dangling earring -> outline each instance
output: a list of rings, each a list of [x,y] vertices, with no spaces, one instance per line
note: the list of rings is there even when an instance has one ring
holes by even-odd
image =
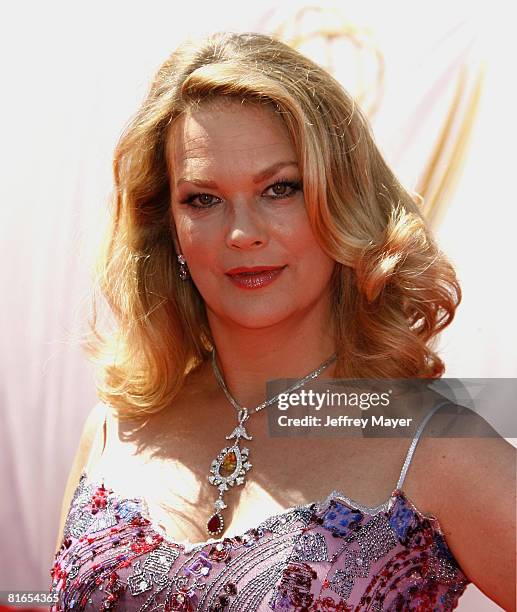
[[[180,265],[179,274],[181,280],[184,281],[188,279],[189,277],[189,273],[185,258],[182,254],[180,254],[176,256]]]

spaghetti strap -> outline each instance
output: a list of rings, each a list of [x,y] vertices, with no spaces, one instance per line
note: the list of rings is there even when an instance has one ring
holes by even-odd
[[[445,400],[439,402],[436,406],[431,409],[421,422],[415,434],[407,453],[396,487],[397,489],[401,489],[413,456],[417,444],[420,438],[420,436],[430,418],[436,413],[438,409],[447,404],[451,403],[450,400]]]

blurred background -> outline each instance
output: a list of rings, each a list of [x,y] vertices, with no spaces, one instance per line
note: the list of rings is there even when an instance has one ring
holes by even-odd
[[[435,1],[281,2],[174,3],[158,0],[147,3],[96,0],[88,2],[24,2],[4,7],[0,33],[2,72],[2,120],[0,233],[2,296],[0,304],[1,353],[0,402],[2,425],[0,432],[1,540],[0,589],[48,589],[62,496],[85,416],[97,401],[91,366],[73,339],[84,329],[89,310],[93,263],[107,220],[112,151],[125,124],[138,107],[157,68],[185,37],[219,30],[256,31],[276,34],[328,69],[353,94],[370,118],[377,143],[404,184],[424,197],[423,207],[440,244],[457,268],[464,295],[453,325],[443,333],[440,345],[449,377],[517,377],[516,329],[510,311],[515,308],[515,179],[516,89],[512,84],[517,45],[506,5],[502,2]],[[501,609],[470,585],[457,610],[468,611]]]

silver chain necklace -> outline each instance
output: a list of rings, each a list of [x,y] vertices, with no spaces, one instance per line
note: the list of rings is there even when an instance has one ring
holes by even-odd
[[[233,444],[222,449],[211,464],[208,481],[219,489],[219,495],[214,504],[214,512],[207,521],[207,531],[212,536],[219,535],[224,529],[224,523],[221,511],[228,507],[223,499],[225,492],[235,485],[244,485],[247,473],[253,465],[249,461],[249,449],[245,447],[240,448],[240,439],[252,440],[252,436],[248,434],[244,425],[251,415],[269,406],[277,401],[280,395],[290,393],[321,374],[337,357],[336,353],[324,362],[315,370],[310,373],[286,390],[250,410],[238,404],[227,388],[217,364],[215,349],[212,349],[212,367],[216,378],[227,398],[237,412],[238,424],[230,435],[225,436],[227,440],[235,439]]]

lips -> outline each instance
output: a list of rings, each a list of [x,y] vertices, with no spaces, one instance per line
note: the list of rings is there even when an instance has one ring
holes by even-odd
[[[230,276],[246,276],[263,273],[269,271],[280,270],[287,266],[258,266],[254,267],[242,267],[232,268],[225,273]]]
[[[283,270],[286,266],[270,266],[262,267],[246,268],[235,268],[226,273],[233,284],[241,289],[250,290],[259,289],[267,286],[276,280],[281,275]]]

